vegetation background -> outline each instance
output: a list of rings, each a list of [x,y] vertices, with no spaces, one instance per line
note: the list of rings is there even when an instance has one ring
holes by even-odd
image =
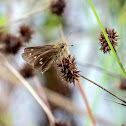
[[[99,50],[100,46],[99,41],[101,30],[90,6],[88,0],[70,0],[66,1],[66,6],[64,11],[63,16],[58,16],[51,14],[49,9],[46,8],[51,2],[47,0],[0,0],[0,25],[3,29],[4,26],[4,32],[9,32],[15,35],[18,35],[19,27],[23,24],[30,26],[35,32],[30,43],[23,46],[17,54],[13,56],[11,55],[6,56],[9,62],[18,70],[22,67],[25,62],[21,57],[24,47],[32,46],[36,46],[48,44],[55,44],[63,41],[60,32],[59,25],[62,24],[64,33],[66,37],[69,36],[67,40],[68,45],[74,45],[73,47],[69,47],[72,56],[75,56],[78,68],[81,74],[100,84],[105,88],[124,99],[125,99],[126,94],[125,90],[120,90],[121,77],[123,77],[123,74],[117,62],[112,53],[104,54]],[[44,112],[36,101],[26,88],[20,83],[4,65],[0,64],[0,126],[48,126],[48,120]],[[76,84],[75,83],[75,87],[73,84],[66,86],[67,84],[60,80],[56,73],[55,67],[51,67],[48,71],[42,74],[37,70],[37,76],[40,80],[43,87],[51,90],[46,92],[54,91],[51,95],[47,95],[47,99],[50,99],[49,102],[51,106],[53,114],[56,118],[60,120],[64,120],[68,122],[73,126],[91,126],[91,121],[87,115],[87,111],[84,103]],[[83,79],[81,79],[82,86],[85,91],[88,101],[94,116],[96,120],[97,126],[121,126],[122,124],[126,124],[126,114],[125,107],[105,100],[106,99],[116,100],[111,96],[104,91],[87,81]],[[92,0],[95,8],[104,27],[115,29],[120,38],[118,41],[118,47],[116,48],[121,61],[125,68],[126,57],[125,59],[126,51],[126,43],[125,45],[126,37],[126,0]],[[37,79],[33,78],[27,79],[31,85],[36,89],[35,84]],[[55,95],[61,97],[60,102],[59,100]],[[72,33],[69,37],[70,31]],[[56,92],[59,94],[52,94]],[[68,100],[67,102],[64,100]]]

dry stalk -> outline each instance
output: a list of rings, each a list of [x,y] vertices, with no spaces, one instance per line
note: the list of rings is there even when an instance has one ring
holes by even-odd
[[[38,76],[35,75],[33,78],[33,79],[35,83],[35,85],[37,89],[40,96],[50,111],[51,111],[50,105],[49,104],[44,90],[42,86],[38,77]],[[53,126],[53,124],[51,120],[50,119],[49,117],[50,126]]]
[[[92,122],[93,126],[96,126],[96,123],[90,108],[86,97],[85,93],[83,89],[79,78],[78,77],[77,85],[78,83],[78,87],[82,96],[84,101],[89,115]],[[64,36],[63,29],[62,31],[62,27],[60,24],[61,37],[62,35],[63,42],[66,42],[66,40]],[[70,52],[68,48],[68,45],[66,51],[67,55],[71,54],[70,53]]]
[[[37,101],[43,109],[47,115],[50,120],[54,123],[55,121],[55,119],[51,112],[46,105],[42,100],[31,86],[22,76],[13,66],[9,63],[5,57],[1,54],[0,57],[1,64],[2,62],[3,64],[4,65],[18,78],[22,83],[29,91]]]
[[[48,5],[43,6],[45,7],[41,7],[31,11],[30,12],[25,14],[21,17],[17,19],[12,20],[3,26],[0,27],[1,30],[13,24],[18,23],[31,17],[42,12],[47,9],[48,9]]]

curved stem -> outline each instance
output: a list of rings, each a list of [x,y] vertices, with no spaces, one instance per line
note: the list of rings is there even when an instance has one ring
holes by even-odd
[[[125,103],[126,103],[126,101],[120,98],[114,94],[109,91],[98,84],[87,78],[80,74],[79,73],[80,77],[81,77],[87,80],[97,86],[110,94],[121,101]]]
[[[113,102],[123,106],[126,106],[126,104],[120,103],[109,99],[105,99],[105,100]]]

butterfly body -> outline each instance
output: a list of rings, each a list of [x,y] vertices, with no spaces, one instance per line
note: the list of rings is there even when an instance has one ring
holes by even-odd
[[[42,68],[42,73],[49,69],[50,66],[55,62],[62,56],[64,51],[65,51],[66,47],[67,46],[65,42],[62,42],[56,45],[48,45],[33,47],[29,47],[24,49],[24,53],[22,54],[22,58],[29,64],[33,66],[33,68],[37,70],[41,68]]]

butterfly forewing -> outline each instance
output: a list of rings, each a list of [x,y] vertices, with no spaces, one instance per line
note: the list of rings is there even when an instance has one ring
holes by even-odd
[[[46,45],[42,46],[30,47],[24,49],[24,52],[32,52],[32,51],[36,52],[41,50],[43,52],[50,49],[54,47],[56,45]]]
[[[24,53],[22,54],[22,58],[28,63],[32,65],[33,65],[33,64],[39,55],[40,55],[48,50],[52,49],[54,46],[55,45],[47,45],[43,46],[31,47],[29,47],[24,49]]]
[[[39,55],[33,55],[32,57],[32,55],[28,53],[27,55],[27,53],[23,53],[22,56],[24,60],[28,63],[32,65],[32,64],[41,53],[37,54]]]

